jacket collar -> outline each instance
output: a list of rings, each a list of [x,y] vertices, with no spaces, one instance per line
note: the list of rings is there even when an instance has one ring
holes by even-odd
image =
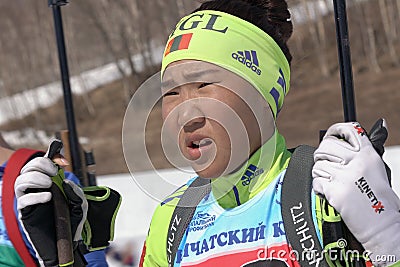
[[[256,151],[251,156],[237,171],[231,174],[212,179],[211,183],[212,189],[212,193],[222,207],[228,209],[238,206],[246,202],[268,186],[287,166],[291,155],[289,151],[287,150],[284,138],[276,131],[273,136]]]

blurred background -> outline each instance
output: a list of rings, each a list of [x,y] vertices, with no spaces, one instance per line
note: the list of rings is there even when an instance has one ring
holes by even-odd
[[[135,266],[148,225],[151,214],[157,202],[145,195],[130,177],[122,152],[121,136],[124,114],[130,99],[138,88],[146,79],[159,70],[163,48],[169,34],[179,19],[200,5],[200,1],[182,0],[72,0],[62,8],[65,36],[78,133],[82,146],[94,152],[99,184],[107,184],[123,191],[124,201],[117,223],[116,240],[109,252],[110,262],[116,266]],[[45,0],[0,1],[0,132],[13,148],[28,147],[44,149],[55,132],[66,129],[66,123],[52,13]],[[319,131],[343,120],[342,105],[332,0],[288,0],[294,26],[294,32],[288,44],[293,57],[292,65],[291,89],[277,122],[279,130],[286,137],[289,148],[301,144],[318,145]],[[400,0],[347,0],[349,27],[358,121],[368,130],[379,117],[386,118],[389,128],[388,150],[393,152],[400,143],[400,89]],[[162,154],[160,143],[161,116],[159,104],[154,107],[146,126],[146,146],[154,167],[172,175],[176,174]],[[391,161],[397,166],[397,158],[391,157]],[[141,175],[148,175],[143,167]]]

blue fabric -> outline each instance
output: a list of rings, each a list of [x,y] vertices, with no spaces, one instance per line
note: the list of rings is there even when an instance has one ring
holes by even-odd
[[[312,209],[312,216],[314,225],[317,235],[319,241],[322,247],[323,245],[323,243],[321,233],[322,229],[321,228],[321,232],[319,228],[318,229],[318,224],[316,210],[316,196],[314,191],[312,189],[311,191]]]
[[[65,175],[65,179],[73,181],[74,183],[80,186],[81,186],[81,184],[79,179],[76,175],[71,172],[67,172],[66,170]]]
[[[108,265],[106,261],[106,257],[105,250],[98,250],[96,251],[90,252],[84,255],[85,258],[88,263],[87,267],[88,266],[93,267],[107,267]]]
[[[285,169],[266,188],[249,200],[241,205],[230,209],[224,209],[219,205],[212,192],[199,203],[190,222],[186,231],[183,236],[176,255],[174,266],[193,266],[200,262],[206,266],[227,266],[226,262],[237,266],[245,266],[268,259],[274,259],[272,265],[276,264],[280,266],[297,266],[295,254],[291,254],[291,248],[288,242],[282,218],[281,203],[281,193]],[[312,207],[315,211],[315,195],[312,191]],[[315,227],[317,227],[316,212],[312,212]],[[321,240],[321,235],[317,237]]]
[[[4,221],[1,208],[0,209],[0,245],[6,245],[12,247],[14,247],[13,246],[9,238],[7,231],[5,227]],[[31,255],[35,255],[33,248],[29,242],[28,242],[27,238],[22,229],[22,227],[19,221],[20,220],[17,220],[20,231],[22,235],[22,237]],[[7,162],[6,162],[1,165],[0,170],[0,182],[2,185],[2,180],[4,172]],[[14,200],[14,212],[17,219],[18,217],[17,202],[15,198]],[[0,200],[1,198],[2,191],[0,185]]]
[[[5,227],[2,211],[1,206],[0,205],[0,246],[9,246],[11,247],[12,245]],[[2,179],[5,167],[5,163],[1,166],[0,167],[0,197],[1,199],[2,187]]]

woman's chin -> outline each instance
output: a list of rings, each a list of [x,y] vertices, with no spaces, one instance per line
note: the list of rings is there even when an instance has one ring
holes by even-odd
[[[215,164],[210,165],[205,168],[198,165],[192,164],[192,167],[199,177],[209,179],[216,178],[230,174],[236,171],[239,167],[233,168],[227,168],[226,163],[222,166],[215,166]]]
[[[199,177],[207,179],[210,179],[219,177],[223,174],[223,170],[221,170],[218,168],[213,168],[213,166],[209,166],[206,168],[198,168],[201,166],[196,165],[192,165],[192,167]]]

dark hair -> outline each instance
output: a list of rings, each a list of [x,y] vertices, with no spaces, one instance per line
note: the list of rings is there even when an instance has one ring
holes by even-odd
[[[193,12],[204,10],[214,10],[224,12],[233,15],[249,22],[261,29],[274,39],[285,55],[290,64],[292,58],[287,43],[288,39],[291,37],[293,30],[293,26],[290,17],[287,4],[285,0],[211,0],[202,3],[200,7]]]

